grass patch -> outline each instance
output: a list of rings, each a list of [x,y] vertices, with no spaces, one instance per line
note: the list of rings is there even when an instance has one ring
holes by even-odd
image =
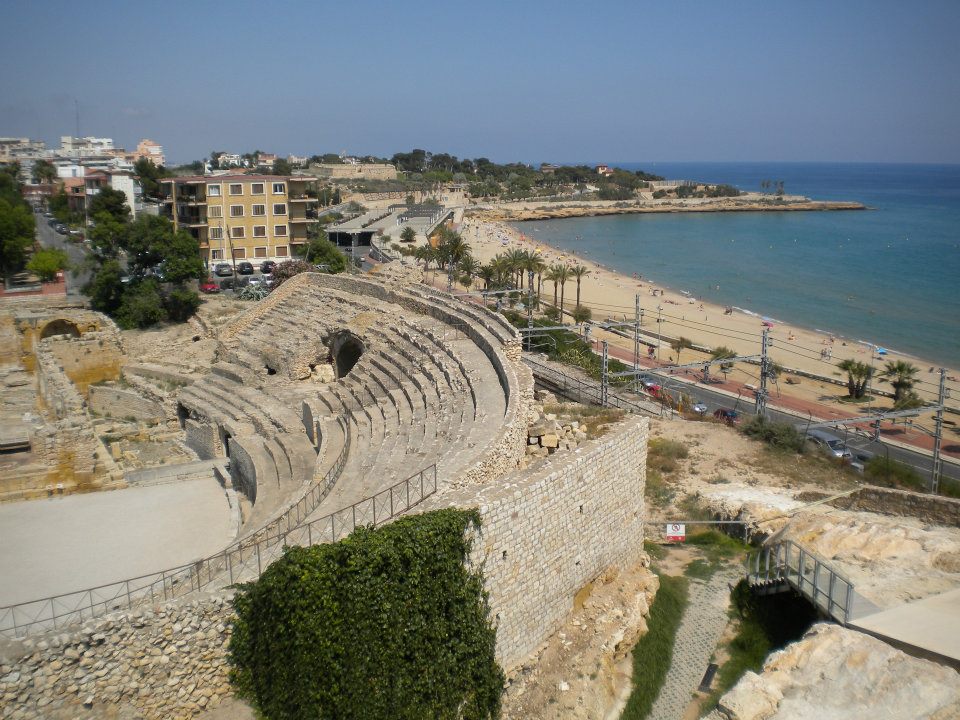
[[[660,586],[650,610],[648,621],[649,630],[639,641],[633,651],[633,673],[632,678],[633,690],[622,715],[622,720],[642,720],[647,717],[666,677],[670,665],[676,633],[688,601],[688,582],[686,578],[659,574]]]
[[[751,418],[740,426],[740,430],[744,435],[761,441],[775,448],[800,454],[805,453],[806,445],[804,435],[791,424],[769,421],[766,417],[758,415]]]
[[[665,474],[676,472],[679,468],[679,460],[689,457],[689,451],[686,445],[678,441],[662,438],[654,438],[648,443],[647,466],[648,470],[653,469]]]
[[[684,570],[685,576],[696,579],[705,580],[709,580],[720,566],[702,559],[695,559],[686,566]]]
[[[710,529],[690,535],[686,540],[687,544],[696,547],[707,556],[711,562],[718,562],[736,557],[745,553],[750,549],[749,545],[737,539],[727,535],[715,529]]]
[[[656,560],[662,559],[667,555],[667,550],[658,544],[648,540],[644,540],[644,551],[652,558]]]

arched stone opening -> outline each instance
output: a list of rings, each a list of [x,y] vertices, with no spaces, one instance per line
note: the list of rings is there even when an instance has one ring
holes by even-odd
[[[65,335],[75,338],[79,338],[81,333],[77,325],[69,320],[61,319],[56,319],[46,324],[43,328],[40,334],[40,339],[42,340],[49,337]]]
[[[339,379],[344,377],[349,373],[359,360],[365,349],[364,345],[360,339],[348,331],[343,331],[334,336],[331,342],[331,355],[336,376]]]
[[[185,424],[190,415],[189,411],[182,403],[178,402],[176,407],[177,413],[177,417],[180,428],[184,429],[186,425]]]

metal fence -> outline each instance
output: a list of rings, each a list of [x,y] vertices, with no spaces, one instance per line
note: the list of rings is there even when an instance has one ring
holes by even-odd
[[[628,412],[662,416],[664,411],[663,406],[631,400],[608,390],[606,400],[604,404],[601,383],[572,376],[528,356],[524,355],[523,360],[533,371],[535,378],[540,384],[548,386],[559,395],[579,403],[618,407]]]
[[[338,460],[325,477],[325,483],[319,484],[282,516],[257,536],[234,544],[217,554],[191,564],[70,593],[0,608],[0,636],[20,637],[32,632],[56,629],[108,613],[171,600],[205,588],[255,580],[270,563],[281,555],[285,546],[321,544],[340,540],[360,525],[380,525],[408,510],[436,491],[436,466],[432,465],[371,497],[308,523],[288,526],[292,517],[303,519],[306,508],[317,497],[322,497],[339,475],[346,460],[349,443],[345,442]]]
[[[857,596],[851,581],[836,571],[820,558],[793,541],[787,540],[763,549],[752,558],[753,564],[750,580],[752,584],[770,584],[785,582],[810,601],[819,609],[839,622],[847,624],[854,616],[854,603]]]

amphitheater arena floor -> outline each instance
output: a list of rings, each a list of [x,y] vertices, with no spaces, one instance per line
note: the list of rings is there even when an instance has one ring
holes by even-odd
[[[86,588],[185,564],[223,549],[235,535],[227,499],[221,486],[212,478],[193,481],[3,504],[0,508],[0,607]]]

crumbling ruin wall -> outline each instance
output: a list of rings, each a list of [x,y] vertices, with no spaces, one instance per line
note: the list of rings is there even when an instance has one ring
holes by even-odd
[[[88,404],[91,411],[98,414],[116,418],[122,418],[147,421],[155,421],[163,419],[165,415],[164,409],[156,402],[146,397],[142,393],[113,386],[94,385],[89,387],[88,394]]]
[[[857,492],[850,496],[832,501],[829,504],[842,509],[918,518],[930,523],[960,528],[960,499],[882,487],[872,486],[862,486]]]
[[[90,385],[105,381],[116,380],[120,375],[122,353],[118,339],[108,332],[90,332],[79,338],[50,338],[42,340],[40,345],[48,347],[80,394],[85,395]]]
[[[213,423],[195,420],[187,417],[184,422],[184,427],[186,434],[185,443],[188,447],[196,452],[199,458],[206,460],[223,457],[224,453],[217,426]]]

